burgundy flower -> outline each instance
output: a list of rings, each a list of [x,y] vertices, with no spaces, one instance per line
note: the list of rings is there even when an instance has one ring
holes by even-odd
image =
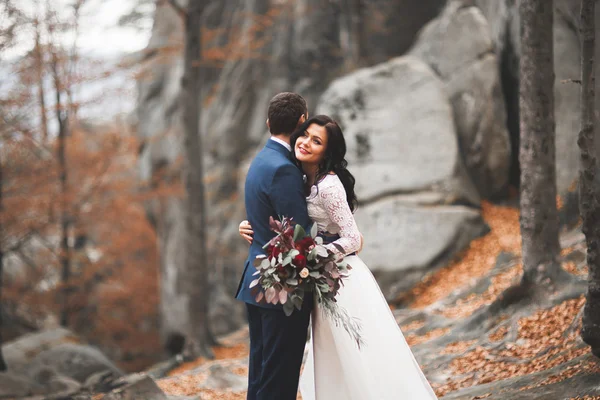
[[[298,268],[296,269],[301,269],[305,267],[306,267],[307,260],[305,256],[301,254],[298,255],[294,257],[294,265]]]
[[[295,248],[301,252],[301,253],[305,253],[311,250],[312,248],[315,244],[313,239],[309,236],[307,236],[295,243]]]

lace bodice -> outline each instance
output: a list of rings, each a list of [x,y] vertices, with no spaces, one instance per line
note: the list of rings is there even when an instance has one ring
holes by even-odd
[[[345,249],[343,255],[355,252],[360,249],[361,237],[353,215],[347,202],[346,193],[342,183],[337,175],[328,175],[317,184],[312,186],[310,195],[307,198],[307,204],[309,217],[317,224],[319,231],[325,231],[334,234],[338,234],[341,238],[333,242]],[[325,246],[335,253],[342,255],[332,243]]]

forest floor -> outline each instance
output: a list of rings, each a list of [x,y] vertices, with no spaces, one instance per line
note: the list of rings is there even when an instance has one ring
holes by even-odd
[[[424,372],[439,397],[447,400],[470,399],[568,399],[587,400],[600,399],[600,365],[579,337],[587,271],[584,237],[577,228],[561,234],[563,268],[577,278],[541,301],[518,304],[500,312],[481,313],[509,287],[518,282],[522,272],[518,213],[517,209],[483,203],[483,217],[491,229],[488,234],[474,241],[453,263],[432,273],[403,298],[403,308],[391,307],[404,334]],[[245,388],[248,369],[248,331],[243,329],[222,339],[223,346],[215,348],[215,360],[199,360],[181,365],[156,382],[165,393],[175,396],[199,396],[204,400],[240,400],[246,398]]]

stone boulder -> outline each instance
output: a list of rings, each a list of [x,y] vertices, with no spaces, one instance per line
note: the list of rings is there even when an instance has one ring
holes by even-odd
[[[392,298],[418,281],[425,273],[447,260],[486,230],[478,209],[480,198],[464,169],[460,155],[452,108],[441,80],[427,64],[413,56],[404,56],[373,67],[359,70],[333,82],[322,96],[317,109],[317,114],[328,114],[341,123],[346,139],[349,168],[356,178],[356,191],[360,204],[356,217],[359,228],[364,235],[365,245],[361,256],[378,277],[387,297]]]
[[[28,367],[30,371],[35,371],[41,368],[50,367],[59,374],[73,379],[81,383],[85,382],[87,378],[96,373],[107,370],[112,372],[115,376],[123,376],[123,372],[110,361],[107,357],[94,347],[84,345],[68,344],[61,344],[48,350],[42,352],[34,358]]]
[[[506,112],[501,84],[498,58],[488,23],[480,10],[473,6],[464,6],[462,1],[450,1],[439,17],[430,22],[422,29],[410,54],[415,56],[426,62],[442,80],[451,102],[462,156],[468,172],[481,195],[487,197],[502,194],[508,185],[511,160],[511,144],[506,122]]]
[[[5,343],[2,348],[4,357],[10,371],[26,372],[32,360],[44,351],[66,343],[79,343],[80,340],[75,333],[63,328],[56,328],[23,335],[12,341]]]
[[[115,383],[121,385],[119,388],[115,389],[102,398],[106,400],[136,400],[140,399],[149,400],[168,400],[167,396],[150,377],[144,374],[134,374],[126,377]]]
[[[0,399],[15,398],[28,396],[41,391],[42,387],[31,380],[11,372],[0,372]]]

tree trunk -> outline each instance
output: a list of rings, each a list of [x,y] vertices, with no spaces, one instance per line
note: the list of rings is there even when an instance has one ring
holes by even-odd
[[[589,271],[589,285],[583,317],[583,324],[581,334],[584,341],[591,346],[593,354],[600,358],[600,204],[598,200],[598,190],[596,178],[596,173],[598,166],[595,155],[594,130],[595,79],[594,72],[595,30],[595,0],[581,0],[581,23],[580,30],[582,41],[581,78],[581,129],[579,133],[578,144],[580,148],[581,159],[579,183],[580,210],[583,223],[583,232],[586,238],[587,250],[587,260]]]
[[[61,228],[60,255],[61,265],[61,278],[62,288],[60,296],[60,325],[67,327],[69,320],[69,303],[71,267],[71,258],[69,242],[70,218],[68,210],[68,190],[66,148],[66,143],[68,132],[68,112],[66,107],[62,103],[62,86],[57,56],[54,49],[52,52],[52,71],[54,83],[55,97],[55,108],[56,118],[58,122],[58,145],[57,156],[59,164],[59,173],[61,216],[60,220]]]
[[[34,48],[35,64],[37,81],[38,97],[42,136],[43,143],[48,143],[49,135],[46,104],[45,100],[44,77],[44,56],[41,44],[41,35],[39,21],[35,20],[34,22],[35,28],[35,44]]]
[[[188,302],[189,331],[186,332],[183,355],[188,359],[204,356],[212,357],[212,351],[209,345],[210,334],[208,314],[209,286],[209,269],[206,249],[205,200],[203,176],[203,160],[200,128],[202,71],[201,62],[201,21],[205,0],[190,0],[187,11],[184,15],[185,25],[185,44],[184,73],[181,84],[181,104],[183,111],[184,153],[183,178],[185,191],[184,198],[184,211],[186,228],[184,272]]]
[[[7,370],[7,366],[5,362],[2,350],[3,340],[2,340],[3,318],[2,305],[3,271],[3,265],[4,257],[3,248],[0,240],[0,372]],[[2,176],[3,169],[2,160],[0,157],[0,237],[3,237],[3,221],[4,217],[3,196],[3,174]]]
[[[556,204],[555,128],[554,109],[553,20],[553,0],[530,0],[520,2],[521,28],[520,87],[520,129],[521,133],[519,154],[521,169],[520,204],[521,215],[520,220],[524,274],[522,284],[527,287],[551,289],[556,280],[563,274],[558,259],[560,253],[558,219]]]

